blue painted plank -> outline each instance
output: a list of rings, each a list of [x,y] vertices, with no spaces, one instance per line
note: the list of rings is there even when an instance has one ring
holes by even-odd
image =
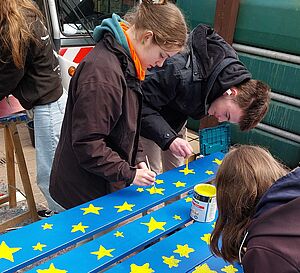
[[[184,198],[134,221],[112,231],[92,241],[74,249],[67,253],[34,268],[27,273],[35,272],[39,269],[42,270],[49,269],[51,264],[56,268],[60,270],[65,270],[70,273],[75,272],[85,273],[86,272],[98,272],[148,244],[173,231],[190,221],[191,196]],[[91,253],[96,252],[100,249],[104,248],[110,252],[103,257],[97,259],[97,255]],[[152,230],[148,225],[148,223],[153,223],[158,222],[157,228]]]
[[[156,187],[160,193],[151,194],[151,187],[144,188],[135,186],[132,186],[109,195],[105,196],[63,212],[46,219],[34,223],[17,230],[9,232],[0,236],[0,248],[7,251],[12,254],[5,258],[0,258],[0,271],[5,273],[8,272],[14,272],[18,269],[24,267],[82,240],[111,227],[148,209],[171,198],[190,190],[197,184],[207,182],[214,177],[220,162],[225,155],[222,153],[216,153],[190,163],[189,168],[194,169],[195,173],[186,175],[181,172],[185,166],[177,168],[162,174],[157,177],[158,181]],[[78,231],[72,232],[76,226],[79,228],[80,223],[87,227],[84,232]],[[122,206],[126,201],[128,205],[127,210],[122,210]],[[33,249],[40,247],[39,243],[46,246],[42,248],[42,251]],[[94,214],[92,209],[87,209],[90,207],[95,207]]]
[[[196,222],[174,234],[123,262],[106,271],[108,273],[116,273],[145,272],[166,273],[171,272],[184,273],[197,265],[203,261],[207,260],[211,255],[207,242],[208,242],[213,228],[213,222],[209,223],[202,223]]]
[[[203,272],[218,273],[242,273],[244,272],[242,267],[237,263],[232,264],[226,263],[223,259],[213,256],[208,259],[191,270],[186,273],[199,273]]]

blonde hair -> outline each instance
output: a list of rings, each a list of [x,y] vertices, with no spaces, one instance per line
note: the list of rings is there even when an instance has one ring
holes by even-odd
[[[26,51],[28,46],[31,41],[38,43],[37,39],[34,37],[34,33],[31,28],[31,23],[29,23],[27,18],[30,13],[35,14],[38,18],[42,19],[43,17],[41,12],[31,0],[0,0],[0,36],[1,48],[0,61],[7,62],[11,56],[14,63],[17,68],[23,68],[24,66],[26,56]]]
[[[220,256],[226,261],[231,262],[238,260],[238,251],[246,229],[255,213],[257,204],[263,195],[270,187],[273,183],[281,177],[287,174],[288,169],[277,161],[274,158],[268,151],[260,147],[247,145],[243,145],[235,148],[226,155],[217,173],[215,182],[217,190],[217,194],[218,216],[215,227],[212,233],[210,248],[215,255]],[[218,242],[220,238],[223,242],[221,247]]]
[[[184,16],[178,7],[172,3],[170,3],[165,0],[143,0],[140,4],[136,6],[133,10],[128,12],[125,16],[125,20],[129,22],[132,25],[134,25],[136,30],[149,30],[153,32],[155,41],[162,49],[166,50],[181,49],[185,46],[187,38],[187,27]]]

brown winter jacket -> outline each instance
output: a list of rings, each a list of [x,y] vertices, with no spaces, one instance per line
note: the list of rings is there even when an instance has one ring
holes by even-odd
[[[139,81],[136,76],[135,68],[132,60],[111,34],[107,33],[103,38],[79,65],[74,76],[70,82],[69,95],[59,143],[56,152],[51,175],[50,190],[51,196],[61,205],[67,209],[104,195],[128,185],[133,181],[136,171],[135,167],[140,125],[142,95]]]

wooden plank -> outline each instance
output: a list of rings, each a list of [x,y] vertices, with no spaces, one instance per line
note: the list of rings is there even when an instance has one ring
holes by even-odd
[[[154,271],[144,271],[147,272],[164,272],[181,273],[186,272],[208,258],[212,256],[207,243],[213,228],[213,222],[209,223],[204,223],[196,222],[154,245],[108,270],[107,273],[127,273],[131,272],[133,268],[138,267],[150,268]]]
[[[175,202],[152,213],[116,229],[92,241],[74,249],[67,253],[34,268],[27,273],[37,272],[39,270],[49,269],[52,263],[56,268],[70,272],[78,272],[82,273],[89,272],[99,272],[114,263],[149,244],[163,236],[172,232],[178,228],[191,221],[190,215],[191,201],[191,195],[189,199],[185,198]],[[110,251],[109,255],[97,259],[97,255],[93,254],[98,251],[101,247]],[[160,222],[160,224],[153,230],[144,224]]]
[[[226,263],[222,258],[218,258],[213,256],[210,258],[198,265],[196,267],[186,273],[194,273],[205,272],[216,273],[220,272],[231,273],[243,273],[243,270],[241,266],[237,263],[232,264]]]
[[[194,169],[195,174],[184,174],[185,165],[169,171],[158,176],[156,186],[159,191],[152,195],[153,187],[144,188],[133,186],[102,197],[63,212],[46,219],[34,223],[17,230],[4,234],[0,236],[0,244],[4,242],[9,248],[19,248],[13,255],[13,262],[6,259],[0,259],[0,267],[3,272],[13,272],[32,263],[50,255],[71,245],[92,236],[136,215],[172,198],[190,190],[197,184],[206,182],[214,178],[219,164],[224,157],[224,153],[216,153],[194,161],[189,164],[189,169]],[[71,232],[74,225],[78,225],[81,222],[88,227],[85,233]],[[32,248],[39,243],[47,245],[42,251],[37,251]],[[128,210],[119,210],[125,202],[129,203]],[[93,210],[89,207],[99,208]]]

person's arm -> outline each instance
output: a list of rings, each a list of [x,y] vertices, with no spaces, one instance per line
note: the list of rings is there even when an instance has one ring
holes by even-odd
[[[176,74],[174,62],[167,60],[163,67],[154,69],[146,78],[146,79],[142,85],[144,100],[142,111],[142,120],[141,135],[144,137],[152,140],[164,150],[168,149],[172,141],[177,137],[177,133],[171,127],[161,114],[161,109],[176,97],[177,88],[181,83],[180,78]]]
[[[255,248],[247,250],[245,255],[242,260],[243,267],[244,269],[244,273],[260,273],[264,272],[281,273],[298,272],[294,265],[290,263],[288,258],[283,253],[279,253],[275,251],[266,248],[260,247]]]
[[[136,168],[129,165],[129,163],[122,159],[118,153],[110,148],[107,144],[110,140],[109,136],[114,127],[117,123],[122,113],[122,89],[102,83],[98,84],[92,82],[79,87],[75,104],[73,109],[72,134],[72,145],[77,159],[82,168],[89,172],[100,176],[111,182],[124,181],[128,184],[135,182],[137,175],[144,186],[150,180],[154,181],[146,171],[143,173],[137,173]]]

